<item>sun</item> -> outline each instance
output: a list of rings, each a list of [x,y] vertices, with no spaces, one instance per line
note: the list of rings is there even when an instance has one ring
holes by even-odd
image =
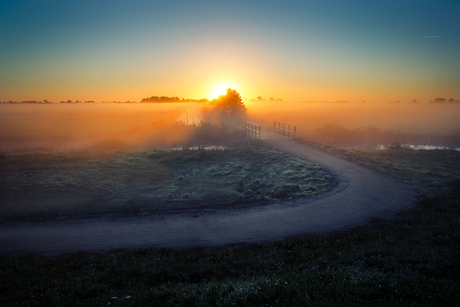
[[[212,99],[217,98],[221,95],[225,95],[228,88],[230,88],[232,87],[227,84],[222,84],[216,87],[212,90]]]

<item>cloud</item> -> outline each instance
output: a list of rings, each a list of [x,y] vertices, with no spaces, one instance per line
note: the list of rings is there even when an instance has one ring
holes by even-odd
[[[427,39],[436,38],[439,36],[426,36],[422,37],[418,37],[421,39]]]

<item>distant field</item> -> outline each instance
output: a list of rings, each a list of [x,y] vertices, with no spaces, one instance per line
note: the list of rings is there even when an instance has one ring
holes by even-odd
[[[387,145],[397,141],[402,144],[443,146],[447,148],[460,147],[460,103],[447,103],[443,104],[429,103],[359,103],[337,102],[282,102],[251,102],[248,107],[248,112],[252,118],[251,120],[260,125],[264,131],[272,130],[274,120],[297,126],[297,137],[326,144],[343,147],[364,147],[370,149],[374,149],[381,145]]]
[[[146,143],[162,145],[185,140],[188,135],[175,135],[164,130],[152,135],[151,123],[163,120],[163,127],[169,128],[177,122],[193,125],[201,123],[204,115],[201,103],[131,103],[127,104],[107,103],[93,104],[0,104],[0,151],[15,152],[46,150],[80,149],[90,147],[95,143],[104,140],[118,138],[137,148],[142,147]],[[293,102],[247,101],[248,117],[250,121],[262,126],[263,133],[272,130],[274,121],[285,122],[297,126],[297,136],[335,146],[375,148],[380,145],[387,145],[396,141],[406,144],[419,145],[432,145],[449,147],[460,147],[460,103],[358,103],[336,102]],[[245,128],[243,122],[239,128]]]
[[[438,135],[460,133],[460,125],[458,121],[460,114],[460,103],[376,103],[328,102],[282,102],[257,101],[248,103],[248,114],[264,127],[273,127],[273,121],[285,122],[295,125],[301,129],[302,134],[330,123],[354,129],[371,125],[383,131],[388,130],[399,131],[403,133],[412,133],[428,135]]]
[[[127,145],[139,148],[154,144],[162,146],[184,139],[185,135],[175,131],[173,135],[170,130],[179,120],[184,122],[188,119],[189,124],[199,123],[198,112],[201,106],[195,103],[153,104],[130,104],[99,103],[95,104],[70,104],[26,105],[20,104],[14,105],[0,104],[0,152],[24,152],[28,151],[73,150],[91,147],[97,142],[113,139],[122,140]]]

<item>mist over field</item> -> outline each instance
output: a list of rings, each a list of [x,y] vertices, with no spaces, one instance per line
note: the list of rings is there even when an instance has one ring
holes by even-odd
[[[168,148],[185,145],[190,137],[190,129],[183,129],[187,126],[193,127],[204,124],[221,125],[218,119],[207,116],[203,110],[212,110],[213,106],[199,103],[96,103],[92,104],[0,104],[0,150],[7,152],[61,150],[70,150],[99,147],[114,148]],[[297,137],[342,146],[365,146],[373,148],[395,142],[416,145],[429,145],[451,147],[460,147],[460,103],[380,103],[249,101],[246,105],[248,112],[246,120],[262,125],[263,133],[273,130],[273,121],[288,123],[297,127]],[[227,129],[236,130],[245,128],[241,121],[237,124],[227,125]]]
[[[382,141],[392,142],[397,141],[405,143],[417,143],[414,145],[460,146],[460,103],[367,103],[345,102],[275,102],[265,101],[261,102],[253,101],[248,104],[248,112],[252,120],[266,128],[273,128],[273,120],[297,126],[297,137],[317,140],[321,142],[331,142],[335,145],[344,146],[362,146],[365,140],[350,140],[357,137],[365,138],[375,146]],[[382,139],[385,133],[388,138]],[[358,136],[357,134],[367,134]],[[351,138],[348,143],[347,138]]]
[[[345,102],[249,102],[248,111],[252,117],[265,121],[271,121],[276,120],[293,124],[307,130],[311,130],[322,126],[328,123],[335,123],[352,129],[371,124],[382,130],[399,130],[406,133],[439,134],[445,134],[460,133],[460,104],[448,103],[441,104],[429,103],[367,103]]]
[[[199,112],[201,105],[190,103],[160,104],[133,104],[95,103],[93,104],[52,104],[42,105],[28,104],[0,105],[0,150],[10,152],[19,151],[48,150],[70,150],[95,147],[130,147],[139,148],[156,146],[161,148],[171,146],[183,142],[186,138],[186,133],[182,130],[173,128],[187,121],[191,125],[199,122]]]

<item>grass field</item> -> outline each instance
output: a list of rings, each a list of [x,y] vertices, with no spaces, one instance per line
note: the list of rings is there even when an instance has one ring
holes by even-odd
[[[97,254],[78,252],[55,257],[45,257],[37,255],[19,256],[1,256],[0,261],[0,305],[5,306],[93,306],[97,305],[134,306],[389,306],[459,306],[460,278],[460,183],[457,179],[460,153],[453,151],[428,151],[400,150],[369,151],[351,150],[314,144],[343,157],[375,168],[407,181],[421,192],[420,200],[414,206],[400,213],[394,221],[375,220],[369,225],[334,234],[292,239],[260,245],[245,245],[215,248],[172,249],[164,248],[129,250],[119,249]]]
[[[350,149],[322,144],[308,141],[298,140],[299,141],[318,147],[332,154],[374,169],[387,174],[391,176],[402,180],[414,188],[419,194],[431,196],[441,194],[449,191],[451,182],[460,180],[460,152],[455,150],[443,150],[439,149],[431,150],[415,150],[396,143],[384,150],[358,149]]]
[[[125,151],[115,139],[105,144],[100,144],[97,150],[46,152],[6,153],[0,155],[0,172],[4,174],[0,180],[0,190],[3,196],[0,212],[1,220],[24,219],[31,220],[55,218],[61,219],[86,215],[105,214],[110,213],[118,216],[155,214],[167,212],[232,209],[250,206],[260,206],[274,199],[290,197],[309,197],[327,190],[333,180],[322,168],[313,164],[267,148],[258,142],[232,149],[203,149],[173,151],[153,150]]]

